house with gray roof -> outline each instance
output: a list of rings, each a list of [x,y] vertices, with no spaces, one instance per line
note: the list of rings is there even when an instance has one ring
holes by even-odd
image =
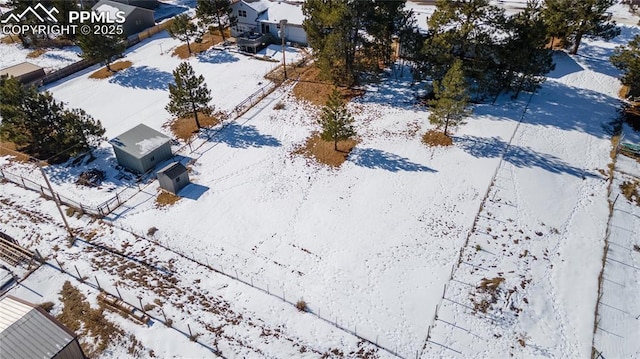
[[[40,307],[13,296],[8,296],[0,300],[0,358],[45,358],[68,359],[84,359],[85,357],[77,339],[77,335],[63,325]]]
[[[110,19],[116,18],[115,14],[119,11],[123,12],[126,21],[123,24],[123,31],[125,36],[133,35],[155,25],[154,11],[146,8],[131,5],[111,0],[101,0],[93,6],[92,10],[96,12],[106,12],[110,13]]]
[[[113,147],[118,164],[134,172],[141,174],[145,173],[150,170],[156,165],[172,157],[170,138],[159,132],[143,124],[140,124],[112,139],[109,142]]]

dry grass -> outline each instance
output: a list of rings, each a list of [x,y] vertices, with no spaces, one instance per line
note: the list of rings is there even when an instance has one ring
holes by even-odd
[[[60,293],[63,306],[62,312],[56,318],[75,333],[85,337],[85,340],[81,344],[83,351],[90,357],[96,357],[105,350],[111,341],[122,337],[124,333],[121,329],[111,322],[105,319],[104,314],[104,308],[95,309],[91,307],[83,294],[68,281],[66,281]]]
[[[0,156],[12,156],[12,160],[20,162],[29,162],[30,156],[26,154],[17,151],[16,145],[11,142],[0,142]]]
[[[1,38],[0,39],[0,43],[6,44],[19,43],[21,42],[17,36],[6,36]]]
[[[171,122],[169,126],[174,135],[178,138],[186,141],[194,135],[198,130],[195,120],[191,115],[190,117],[186,117],[177,119]],[[202,113],[198,113],[198,118],[200,125],[204,128],[208,128],[213,127],[221,123],[223,114],[221,113],[217,113],[210,116]]]
[[[213,34],[209,32],[203,35],[201,42],[190,42],[190,47],[192,51],[192,54],[198,54],[207,50],[214,45],[219,43],[223,41],[222,38],[216,29]],[[190,57],[189,50],[186,43],[177,47],[173,52],[172,56],[176,56],[182,59],[186,59]],[[228,39],[230,36],[229,29],[225,29],[225,35]]]
[[[321,80],[320,71],[315,65],[311,65],[302,69],[303,72],[300,75],[300,79],[294,88],[293,91],[294,96],[299,99],[308,101],[317,106],[324,106],[334,87],[333,84],[322,79]],[[361,90],[338,87],[345,100],[348,101],[354,97],[361,96],[364,92]]]
[[[423,135],[422,140],[423,143],[428,146],[449,146],[453,144],[452,138],[444,134],[443,132],[434,130],[430,130]]]
[[[308,309],[307,302],[301,299],[296,302],[295,306],[298,310],[302,312],[306,312]]]
[[[27,58],[35,58],[39,57],[48,51],[44,48],[38,48],[32,51],[27,54]]]
[[[638,206],[640,206],[640,196],[638,192],[638,188],[640,188],[640,181],[636,180],[631,181],[624,181],[620,186],[621,191],[625,198],[631,202],[635,201]]]
[[[169,192],[163,191],[161,191],[156,199],[156,203],[158,207],[162,207],[172,205],[178,201],[181,198]]]
[[[130,61],[119,61],[110,65],[112,71],[109,71],[106,67],[102,68],[95,72],[90,75],[89,78],[96,79],[103,79],[107,78],[111,76],[115,73],[130,67],[133,63]]]
[[[618,93],[619,98],[623,99],[627,98],[628,94],[629,94],[630,90],[629,86],[625,85],[622,85]]]
[[[334,142],[325,141],[320,138],[320,134],[316,132],[311,135],[303,146],[295,150],[293,154],[301,155],[313,159],[318,162],[324,164],[334,167],[338,167],[343,163],[344,163],[350,152],[356,145],[358,141],[351,139],[338,142],[338,151],[334,150]]]

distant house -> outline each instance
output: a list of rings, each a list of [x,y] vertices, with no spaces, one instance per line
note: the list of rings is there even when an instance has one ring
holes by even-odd
[[[84,359],[85,356],[77,340],[77,335],[67,328],[41,308],[35,305],[12,296],[8,296],[0,300],[0,358],[45,358],[68,359]]]
[[[178,162],[173,162],[168,165],[157,171],[157,178],[159,182],[161,188],[174,194],[176,194],[184,187],[189,184],[189,179],[188,172],[185,166]]]
[[[116,12],[120,11],[124,13],[125,21],[123,25],[123,31],[125,36],[133,35],[155,25],[154,11],[146,8],[134,6],[111,0],[101,0],[93,6],[91,10],[98,12],[107,12],[111,14],[110,18],[114,19]]]
[[[5,76],[12,77],[24,84],[32,83],[40,80],[45,77],[45,73],[43,68],[34,64],[28,62],[24,62],[7,68],[0,69],[0,77]]]
[[[236,37],[245,36],[254,33],[261,33],[259,27],[257,20],[259,16],[265,12],[271,4],[271,2],[267,0],[240,0],[235,2],[231,5],[232,11],[231,15],[237,17],[237,24],[231,28],[231,36]]]
[[[280,1],[271,3],[268,9],[259,16],[258,19],[262,33],[270,33],[276,39],[281,41],[280,24],[281,20],[286,20],[285,31],[285,41],[300,44],[305,46],[308,44],[306,33],[302,26],[303,22],[305,18],[300,5]]]
[[[240,49],[244,51],[254,52],[272,42],[281,43],[280,24],[280,20],[286,20],[287,24],[285,27],[285,41],[304,45],[307,46],[307,38],[306,33],[302,27],[304,17],[301,4],[281,1],[257,0],[238,0],[232,4],[232,15],[238,18],[237,24],[231,28],[231,35],[237,39],[237,44]]]
[[[143,124],[140,124],[108,142],[112,144],[118,163],[122,166],[130,170],[141,174],[147,172],[159,163],[172,157],[170,142],[170,138],[155,130]]]

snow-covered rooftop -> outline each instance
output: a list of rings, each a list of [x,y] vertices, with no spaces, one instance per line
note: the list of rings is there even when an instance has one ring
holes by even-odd
[[[261,22],[275,23],[279,23],[283,19],[287,20],[288,24],[302,25],[305,18],[300,5],[296,5],[284,2],[272,2],[270,6],[265,13],[259,16],[258,20]]]

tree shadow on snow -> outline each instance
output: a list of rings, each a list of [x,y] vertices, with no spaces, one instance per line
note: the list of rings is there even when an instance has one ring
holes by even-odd
[[[436,172],[435,170],[430,168],[410,161],[406,158],[401,157],[397,155],[376,149],[367,148],[363,149],[355,147],[351,152],[348,160],[359,166],[374,169],[381,169],[393,172],[403,171],[416,172]]]
[[[425,92],[425,85],[421,83],[413,85],[412,74],[409,66],[396,64],[391,69],[387,70],[383,73],[382,81],[374,83],[367,87],[366,92],[361,98],[357,99],[357,102],[382,104],[400,108],[413,108],[417,103],[417,97]]]
[[[174,78],[172,74],[147,66],[142,66],[138,67],[132,67],[117,73],[108,80],[112,83],[127,87],[139,89],[162,90],[167,89],[169,83],[174,83]]]
[[[221,143],[224,143],[230,147],[234,148],[265,147],[277,147],[282,145],[279,140],[269,135],[262,135],[254,126],[248,125],[241,125],[234,123],[230,123],[215,133],[214,130],[200,132],[202,136],[206,137],[210,141]]]
[[[619,99],[605,94],[587,89],[581,89],[553,81],[549,81],[534,95],[525,115],[524,122],[530,124],[555,127],[564,130],[577,130],[601,138],[607,137],[610,133],[610,122],[619,116],[618,110],[621,106]]]
[[[598,177],[598,176],[583,169],[572,166],[560,159],[550,154],[543,154],[535,151],[528,147],[514,146],[514,145],[507,147],[507,143],[496,137],[487,138],[472,136],[465,136],[461,137],[454,137],[454,144],[473,156],[479,158],[497,158],[506,150],[504,157],[504,161],[510,163],[519,168],[531,168],[535,167],[540,168],[552,173],[561,174],[567,174],[576,177]]]
[[[240,61],[237,57],[230,53],[226,51],[212,49],[203,53],[202,53],[197,56],[199,61],[202,62],[214,64],[226,63],[230,63]]]

